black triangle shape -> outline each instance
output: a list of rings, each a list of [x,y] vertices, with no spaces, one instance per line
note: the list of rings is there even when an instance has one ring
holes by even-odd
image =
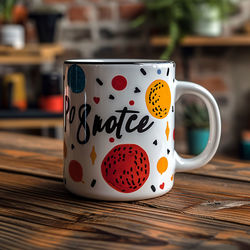
[[[110,94],[109,97],[109,99],[114,100],[116,98],[114,96]]]
[[[139,88],[135,87],[134,93],[137,93],[141,92]]]
[[[167,154],[171,153],[170,152],[169,148],[168,150],[167,148]]]
[[[72,151],[75,147],[72,143],[71,146]]]
[[[157,140],[154,140],[153,144],[156,145],[157,145]]]

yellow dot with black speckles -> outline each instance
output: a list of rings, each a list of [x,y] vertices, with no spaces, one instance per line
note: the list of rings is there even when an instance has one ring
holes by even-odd
[[[165,118],[168,114],[171,106],[171,94],[170,89],[166,81],[160,79],[152,82],[148,88],[146,92],[146,96],[145,97],[148,110],[152,116],[156,118],[161,119]]]

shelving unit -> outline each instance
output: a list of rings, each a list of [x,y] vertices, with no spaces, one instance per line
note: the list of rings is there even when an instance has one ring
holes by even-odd
[[[180,43],[181,46],[191,47],[194,46],[250,46],[250,35],[235,35],[233,36],[210,37],[192,36],[187,36],[182,39]],[[170,38],[166,36],[155,36],[150,39],[150,43],[152,46],[159,47],[165,46],[169,44],[170,42]]]
[[[0,113],[0,129],[8,129],[13,128],[17,129],[20,128],[24,129],[31,128],[31,129],[38,128],[59,127],[63,127],[63,113],[55,113],[47,112],[39,110],[16,111],[5,110],[1,110]]]
[[[64,48],[59,44],[45,44],[41,45],[35,44],[31,44],[22,49],[16,49],[11,47],[5,46],[1,46],[0,44],[0,65],[37,65],[41,64],[55,61],[56,56],[60,55],[64,52]]]
[[[47,63],[53,63],[58,55],[63,54],[64,48],[59,44],[31,44],[22,49],[16,49],[11,47],[5,46],[0,46],[0,66],[7,66],[14,65],[12,66],[27,65],[39,65]],[[19,111],[4,110],[0,110],[0,129],[8,129],[47,128],[52,127],[57,128],[63,126],[63,114],[54,113],[50,113],[39,110],[28,110],[23,112]]]

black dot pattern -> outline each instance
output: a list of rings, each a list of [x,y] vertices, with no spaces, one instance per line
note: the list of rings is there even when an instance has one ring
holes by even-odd
[[[96,180],[94,178],[91,183],[91,187],[93,188],[96,184]]]
[[[103,82],[98,78],[97,77],[96,81],[101,87],[103,84]]]
[[[154,193],[156,190],[156,189],[154,185],[151,185],[151,189]]]
[[[140,70],[143,75],[146,75],[147,74],[145,70],[142,68]]]

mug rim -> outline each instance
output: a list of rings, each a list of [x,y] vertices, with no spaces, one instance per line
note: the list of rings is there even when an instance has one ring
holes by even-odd
[[[134,64],[138,65],[145,64],[171,64],[175,65],[175,62],[170,60],[149,59],[117,59],[113,58],[115,59],[69,59],[64,61],[65,64],[92,64],[96,65],[111,64],[115,65],[120,64]]]

